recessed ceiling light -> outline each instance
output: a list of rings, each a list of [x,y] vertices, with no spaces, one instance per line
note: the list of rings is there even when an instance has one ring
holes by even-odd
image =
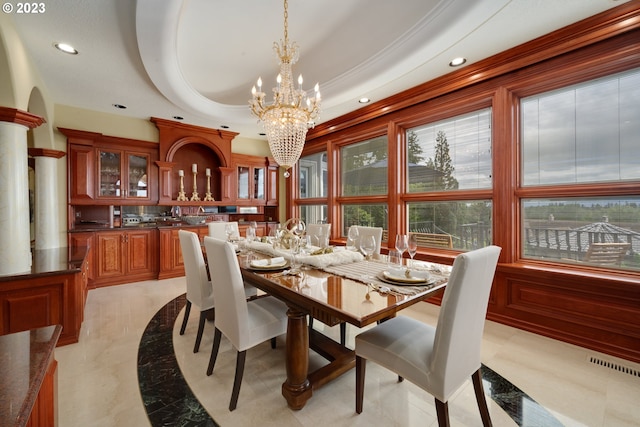
[[[62,52],[74,55],[78,54],[78,51],[72,46],[66,43],[64,43],[58,42],[60,43],[55,43],[54,46],[55,47]]]
[[[358,102],[362,104],[369,103],[370,101],[370,99],[366,97],[363,97],[359,99]]]
[[[449,64],[449,66],[454,67],[456,67],[462,65],[467,62],[466,58],[462,57],[459,57],[452,59]]]
[[[119,104],[115,103],[117,104],[113,104],[112,103],[113,107],[120,109],[126,109],[127,107],[121,104]]]
[[[185,119],[181,116],[176,115],[171,117],[173,117],[173,119],[177,120],[181,120]]]

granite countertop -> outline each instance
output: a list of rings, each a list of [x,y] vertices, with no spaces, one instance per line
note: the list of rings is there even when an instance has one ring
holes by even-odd
[[[0,336],[0,396],[0,418],[3,426],[23,426],[27,423],[51,360],[62,329],[59,324],[26,331]]]
[[[32,261],[31,270],[20,273],[16,273],[5,276],[0,276],[0,282],[3,282],[26,278],[30,276],[36,276],[60,274],[67,274],[71,272],[78,271],[82,268],[82,263],[85,258],[88,247],[77,247],[70,251],[68,247],[59,247],[61,248],[43,249],[32,249]]]

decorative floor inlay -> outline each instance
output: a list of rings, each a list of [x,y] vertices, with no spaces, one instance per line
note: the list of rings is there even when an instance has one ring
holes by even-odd
[[[483,380],[485,383],[484,390],[487,395],[492,399],[521,427],[528,426],[563,427],[563,424],[559,421],[547,410],[521,390],[506,379],[485,365],[483,364],[481,370]],[[486,383],[490,383],[487,388]]]
[[[140,390],[148,417],[153,427],[174,425],[189,427],[219,427],[195,396],[183,376],[176,359],[173,344],[173,332],[175,320],[187,301],[184,293],[168,303],[156,313],[147,326],[142,336],[138,351],[138,378]],[[559,427],[563,425],[551,413],[506,379],[485,365],[481,367],[485,393],[499,405],[514,421],[519,427],[532,426]]]
[[[153,426],[216,427],[220,426],[210,416],[195,396],[186,382],[182,374],[175,356],[172,337],[174,324],[177,316],[186,303],[186,295],[183,294],[168,303],[156,313],[147,326],[142,336],[138,351],[138,378],[141,395],[149,420]]]

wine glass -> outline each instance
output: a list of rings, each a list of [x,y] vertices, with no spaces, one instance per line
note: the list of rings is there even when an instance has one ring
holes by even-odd
[[[365,259],[369,260],[374,252],[376,248],[376,241],[373,235],[362,236],[360,243],[360,248],[361,252],[365,255]]]
[[[252,227],[248,227],[246,230],[246,246],[248,249],[249,253],[251,253],[251,246],[250,248],[251,243],[255,240],[256,236],[256,229]]]
[[[346,247],[347,251],[348,250],[354,251],[357,250],[357,243],[359,236],[358,228],[355,226],[351,226],[348,231],[348,237]]]
[[[417,237],[415,233],[411,233],[408,238],[408,252],[410,256],[411,260],[411,267],[413,267],[413,260],[415,255],[417,251],[418,244],[417,239]]]
[[[405,251],[406,251],[408,246],[408,242],[407,235],[396,235],[395,248],[400,252],[401,256],[402,256]]]
[[[225,233],[227,237],[227,241],[231,242],[234,234],[235,232],[233,225],[231,223],[227,223],[225,226]]]
[[[294,236],[290,240],[290,252],[292,255],[292,265],[290,271],[292,273],[297,273],[300,269],[298,263],[297,257],[300,253],[300,246],[301,246],[299,237]]]
[[[296,236],[300,237],[304,235],[306,231],[306,226],[303,220],[301,219],[297,219],[295,220],[294,220],[291,228],[291,232]]]

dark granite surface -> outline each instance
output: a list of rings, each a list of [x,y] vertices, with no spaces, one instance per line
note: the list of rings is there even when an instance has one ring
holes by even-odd
[[[184,294],[164,305],[150,321],[141,339],[138,354],[138,377],[141,394],[149,419],[153,427],[157,427],[170,425],[208,427],[218,425],[194,395],[181,372],[173,348],[173,326],[180,311],[187,301]],[[482,365],[482,377],[485,394],[506,412],[519,427],[530,426],[559,427],[563,425],[556,417],[516,386],[486,365]]]
[[[46,373],[56,345],[62,329],[60,325],[56,325],[0,336],[0,397],[0,425],[5,426],[24,426],[27,422]]]
[[[19,279],[29,278],[29,276],[37,276],[57,274],[66,274],[80,271],[88,249],[87,247],[75,247],[72,253],[68,247],[61,247],[50,249],[32,249],[32,261],[31,270],[21,273],[17,273],[0,277],[0,282],[4,282]]]

